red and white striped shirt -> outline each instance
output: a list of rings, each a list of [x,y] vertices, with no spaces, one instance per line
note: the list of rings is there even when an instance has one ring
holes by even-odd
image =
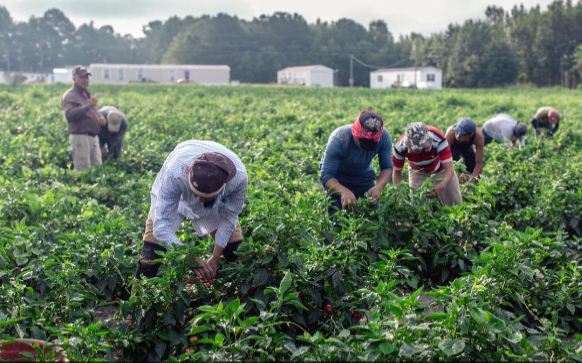
[[[419,155],[409,151],[403,141],[404,134],[403,133],[394,145],[394,152],[392,156],[394,170],[403,170],[405,158],[408,158],[408,164],[412,169],[429,174],[435,174],[440,172],[444,169],[442,163],[452,161],[452,155],[447,141],[444,135],[436,128],[431,126],[427,126],[432,143],[432,147],[429,151],[423,150]]]

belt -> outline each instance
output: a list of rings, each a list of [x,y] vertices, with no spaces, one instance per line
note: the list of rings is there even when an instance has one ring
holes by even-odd
[[[94,137],[98,135],[97,134],[85,133],[70,133],[73,135],[82,135]]]

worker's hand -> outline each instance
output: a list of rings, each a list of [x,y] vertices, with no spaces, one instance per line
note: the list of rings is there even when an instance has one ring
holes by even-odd
[[[464,173],[462,173],[459,179],[460,183],[463,184],[467,182],[468,180],[469,182],[470,176]]]
[[[439,195],[446,189],[447,185],[444,181],[437,184],[437,185],[432,188],[432,191],[438,195]]]
[[[101,147],[101,149],[102,159],[106,159],[108,155],[108,152],[106,148],[105,147]]]
[[[102,126],[106,126],[107,122],[105,118],[106,117],[100,116],[100,125]]]
[[[208,283],[214,279],[214,272],[212,268],[210,266],[205,260],[198,258],[194,258],[193,261],[199,265],[199,267],[195,267],[192,269],[198,278],[204,283]]]
[[[211,284],[212,284],[217,273],[218,272],[219,262],[220,257],[216,258],[213,256],[208,261],[207,260],[208,264],[213,271],[213,273],[214,273],[211,281],[208,282]]]
[[[350,190],[346,189],[346,190],[342,192],[341,200],[342,208],[345,209],[356,209],[357,202],[357,198],[355,196]]]
[[[370,188],[367,193],[368,197],[368,201],[370,206],[374,206],[377,205],[380,199],[382,189],[377,186],[373,186],[375,187]]]
[[[91,97],[88,102],[88,106],[91,108],[96,106],[98,102],[98,99],[95,97]]]

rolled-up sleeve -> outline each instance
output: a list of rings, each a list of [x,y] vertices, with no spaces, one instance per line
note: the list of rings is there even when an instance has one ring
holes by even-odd
[[[332,134],[329,139],[326,148],[321,164],[320,180],[323,186],[331,179],[334,178],[339,166],[341,159],[342,150],[342,146],[340,140],[336,136]]]
[[[391,138],[388,132],[384,128],[383,142],[378,154],[380,170],[388,170],[393,171],[392,148]]]
[[[402,170],[404,166],[405,160],[405,152],[406,150],[401,140],[399,139],[396,143],[394,147],[394,150],[392,155],[393,169],[396,170]]]
[[[183,243],[176,237],[176,232],[183,219],[178,212],[178,206],[180,202],[181,194],[181,190],[177,180],[167,173],[160,181],[159,195],[157,197],[154,220],[153,222],[154,236],[158,241],[165,244],[171,249],[173,244],[181,245]]]
[[[228,241],[235,230],[239,215],[243,208],[244,202],[246,198],[248,186],[248,176],[246,176],[232,192],[226,196],[226,201],[219,207],[218,211],[221,218],[215,237],[215,243],[223,248],[227,246]]]

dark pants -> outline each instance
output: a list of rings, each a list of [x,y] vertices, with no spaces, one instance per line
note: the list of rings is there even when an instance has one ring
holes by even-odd
[[[473,173],[476,163],[475,159],[476,155],[472,144],[462,144],[456,143],[450,147],[453,158],[453,160],[458,161],[462,157],[468,173]]]
[[[484,136],[484,145],[486,145],[492,142],[493,140],[493,138],[488,134],[486,132],[483,128],[482,131],[482,132]]]
[[[366,192],[375,185],[375,172],[372,170],[367,173],[355,176],[341,173],[336,173],[335,177],[341,185],[349,189],[355,196],[357,198],[363,197]],[[337,211],[342,209],[341,200],[341,194],[337,193],[330,193],[328,190],[328,194],[331,199],[331,205],[328,209],[329,216],[333,216]],[[372,208],[377,209],[379,204],[377,204]]]
[[[155,277],[157,275],[160,264],[153,261],[162,257],[157,254],[158,251],[167,252],[166,248],[160,244],[143,241],[143,245],[139,255],[138,264],[136,271],[136,278],[140,280],[142,275],[143,275],[149,278]],[[242,241],[228,243],[224,249],[222,254],[228,262],[235,262],[237,257],[235,253]]]

